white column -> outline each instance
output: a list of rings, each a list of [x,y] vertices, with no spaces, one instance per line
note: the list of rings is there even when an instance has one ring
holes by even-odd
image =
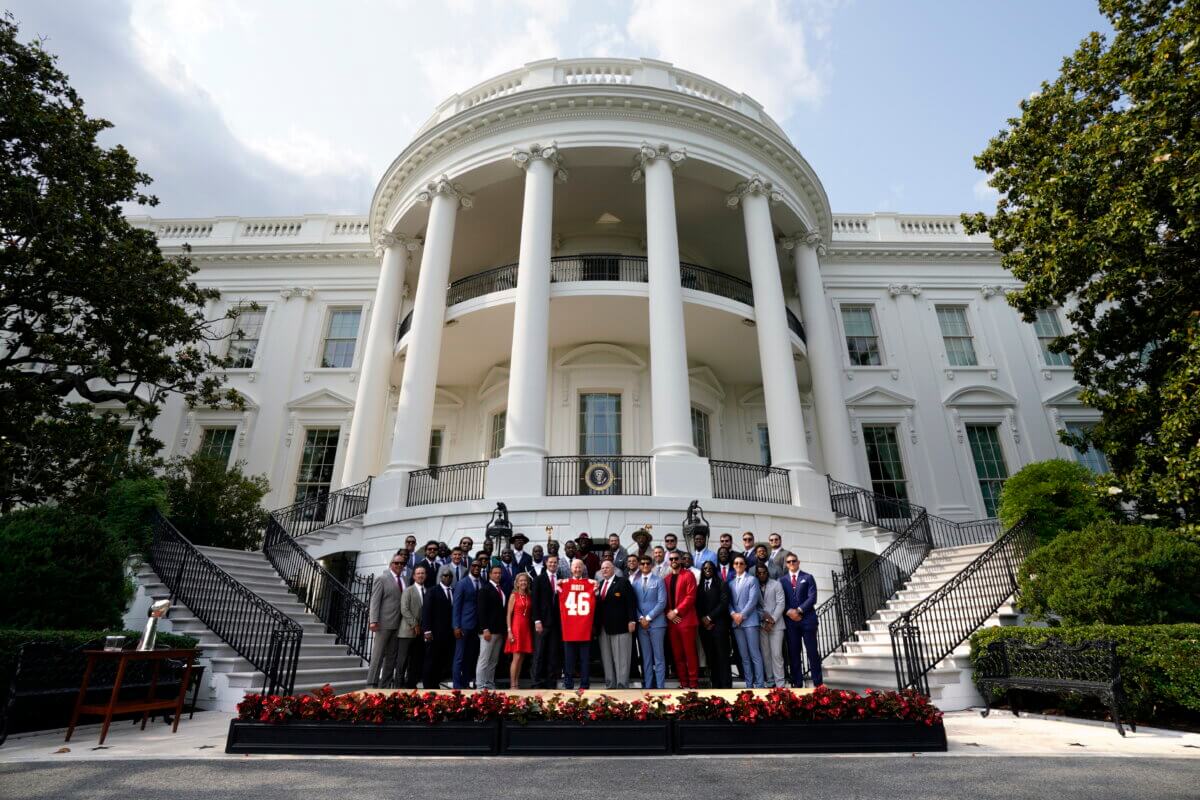
[[[393,363],[399,314],[405,290],[404,281],[410,253],[417,248],[419,242],[400,235],[385,232],[377,240],[376,253],[383,256],[369,325],[361,358],[354,414],[349,435],[341,486],[355,484],[376,473],[379,468],[391,368]]]
[[[648,272],[652,443],[651,454],[654,458],[654,494],[664,496],[712,496],[708,464],[699,458],[692,439],[690,393],[673,176],[673,171],[687,157],[684,149],[674,150],[664,143],[654,147],[644,142],[635,158],[637,164],[633,176],[635,181],[644,178],[646,193],[646,232]]]
[[[527,150],[514,149],[513,160],[526,171],[506,416],[505,442],[500,457],[489,462],[486,486],[487,498],[539,497],[542,492],[543,459],[546,454],[546,394],[548,378],[548,338],[554,182],[567,179],[555,144],[543,147],[536,143]]]
[[[414,301],[413,319],[409,335],[390,457],[387,469],[373,487],[371,509],[405,506],[408,472],[426,467],[446,306],[446,296],[456,218],[459,207],[470,208],[473,199],[443,175],[427,184],[418,196],[418,200],[430,206],[421,266]]]
[[[817,505],[821,503],[820,477],[815,472],[809,459],[801,404],[797,381],[769,204],[783,198],[770,182],[756,175],[738,185],[727,201],[731,208],[742,207],[755,310],[756,330],[773,466],[787,468],[792,474],[793,498],[798,505]]]
[[[841,388],[841,378],[839,365],[840,339],[834,328],[825,297],[818,256],[824,252],[824,245],[818,231],[783,240],[784,249],[792,251],[797,286],[800,298],[807,348],[807,355],[811,371],[817,425],[827,470],[834,479],[860,486],[845,401]]]

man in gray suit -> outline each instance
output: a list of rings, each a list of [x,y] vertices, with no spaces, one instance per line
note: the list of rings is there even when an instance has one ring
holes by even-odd
[[[774,532],[769,535],[768,540],[770,551],[768,556],[769,560],[768,566],[771,571],[771,576],[778,579],[786,571],[785,564],[785,559],[791,553],[783,548],[780,534]]]
[[[615,533],[610,533],[607,541],[616,574],[622,577],[628,577],[626,568],[628,553],[626,549],[621,545],[619,535]]]
[[[426,571],[425,566],[418,566],[414,569],[412,584],[405,589],[400,602],[401,619],[397,637],[397,652],[393,685],[416,687],[415,677],[420,671],[419,665],[415,670],[409,667],[410,656],[414,661],[414,665],[423,664],[423,649],[414,647],[414,642],[420,639],[423,643],[423,633],[421,627]]]
[[[390,561],[388,569],[376,578],[372,585],[369,606],[369,629],[374,635],[368,678],[368,687],[379,687],[381,679],[389,680],[394,668],[397,652],[397,636],[401,621],[401,598],[409,583],[404,574],[406,558],[401,555],[405,552],[400,550]]]
[[[783,618],[785,608],[785,597],[783,589],[778,580],[770,577],[767,565],[759,563],[755,568],[755,574],[761,589],[759,608],[760,612],[760,644],[766,687],[785,687],[783,648],[785,629]]]

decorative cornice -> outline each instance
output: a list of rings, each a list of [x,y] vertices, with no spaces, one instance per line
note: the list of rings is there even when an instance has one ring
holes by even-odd
[[[562,165],[562,159],[556,142],[545,146],[535,143],[526,150],[514,147],[511,156],[514,162],[523,170],[527,170],[532,162],[536,160],[543,160],[549,163],[554,171],[555,180],[561,183],[567,180],[568,172]]]
[[[806,233],[798,233],[788,237],[782,237],[779,242],[783,249],[790,251],[802,245],[810,247],[814,249],[818,255],[823,256],[827,254],[828,250],[823,237],[819,232],[810,232]]]
[[[381,257],[387,248],[401,246],[408,251],[413,252],[422,244],[422,240],[418,237],[409,237],[402,234],[390,233],[382,233],[376,239],[374,246],[374,252],[377,257]]]
[[[887,289],[890,296],[895,297],[901,294],[911,294],[914,298],[919,297],[922,292],[922,286],[914,284],[899,284],[893,283],[888,285]]]
[[[631,176],[634,182],[640,181],[644,176],[648,164],[657,159],[664,159],[674,171],[687,157],[686,148],[672,149],[667,143],[661,143],[655,147],[643,141],[634,157],[635,166]]]
[[[765,196],[770,203],[777,203],[783,201],[783,194],[772,183],[756,173],[747,180],[737,184],[732,193],[727,196],[727,206],[731,209],[736,209],[747,196],[754,195]]]
[[[465,192],[461,186],[453,182],[444,174],[428,182],[424,188],[417,195],[416,200],[423,204],[430,204],[435,196],[440,195],[446,196],[456,201],[464,209],[469,209],[473,207],[473,197]]]
[[[279,295],[285,302],[295,297],[299,297],[307,300],[312,298],[316,293],[316,289],[312,287],[304,287],[294,286],[280,289]]]
[[[984,299],[989,299],[995,295],[1006,296],[1008,292],[1012,290],[1011,288],[996,284],[980,285],[980,292]]]
[[[895,260],[943,261],[950,259],[988,259],[999,263],[999,253],[989,245],[932,247],[924,242],[910,245],[890,242],[865,246],[857,244],[835,242],[828,247],[828,255],[830,259],[847,260],[889,261]]]

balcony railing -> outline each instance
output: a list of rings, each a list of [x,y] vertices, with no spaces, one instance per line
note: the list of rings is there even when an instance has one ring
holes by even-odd
[[[651,460],[649,456],[587,455],[548,457],[546,459],[545,496],[614,495],[628,495],[647,496],[652,494],[651,475]]]
[[[801,341],[806,343],[806,338],[804,329],[802,323],[790,309],[785,309],[787,318],[787,323],[790,330],[798,336]]]
[[[398,343],[410,329],[412,323],[413,313],[411,310],[398,325],[396,339]]]
[[[484,495],[484,490],[487,461],[479,461],[465,463],[434,466],[410,472],[407,495],[407,505],[411,506],[482,499]]]
[[[787,504],[791,503],[791,491],[788,471],[784,469],[754,464],[715,460],[710,459],[713,494],[714,498]]]

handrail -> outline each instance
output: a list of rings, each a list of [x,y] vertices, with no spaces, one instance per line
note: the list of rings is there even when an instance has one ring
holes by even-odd
[[[323,495],[317,495],[269,513],[263,548],[264,554],[288,587],[303,605],[322,622],[338,643],[344,643],[350,652],[362,658],[370,658],[367,604],[333,575],[296,542],[295,538],[364,513],[369,499],[371,482],[369,478],[363,482]]]
[[[929,695],[928,673],[960,645],[995,613],[1006,600],[1018,591],[1017,570],[1037,541],[1035,533],[1023,518],[986,550],[931,594],[894,620],[889,627],[898,688],[915,687],[924,694]]]
[[[294,686],[303,631],[302,626],[249,589],[201,552],[161,513],[154,511],[151,518],[152,538],[146,557],[157,575],[170,590],[173,598],[178,597],[195,616],[257,670],[264,674],[264,694],[290,694]]]
[[[619,495],[628,496],[649,496],[653,494],[651,456],[633,455],[582,455],[545,456],[545,493],[546,497],[563,496]]]
[[[709,459],[713,498],[778,503],[787,504],[792,502],[790,479],[788,470],[764,465]]]
[[[903,499],[888,496],[835,480],[827,476],[832,510],[838,514],[897,533],[902,533],[909,528],[909,520],[927,513],[926,509]]]
[[[482,499],[484,495],[486,472],[488,461],[476,461],[456,464],[437,465],[409,472],[406,505],[411,506]]]

